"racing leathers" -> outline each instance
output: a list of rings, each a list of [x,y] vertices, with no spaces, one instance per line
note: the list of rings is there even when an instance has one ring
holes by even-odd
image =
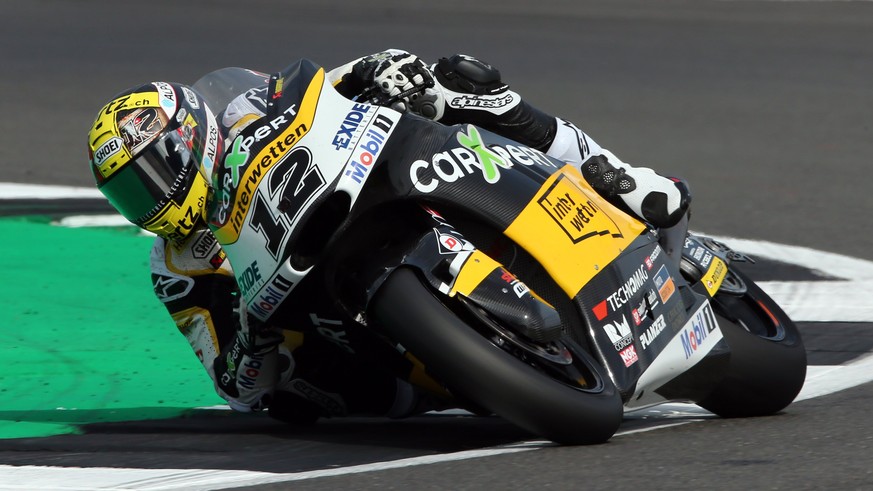
[[[410,385],[392,373],[362,362],[322,338],[280,329],[294,326],[267,326],[244,311],[232,267],[210,229],[201,221],[194,232],[180,243],[157,238],[151,253],[152,278],[156,295],[163,302],[215,384],[217,393],[235,410],[245,412],[269,407],[271,415],[290,422],[307,422],[321,416],[339,416],[351,414],[379,414],[398,418],[427,408]],[[671,226],[685,213],[689,197],[684,184],[660,176],[648,169],[631,167],[601,147],[570,121],[549,116],[531,106],[501,81],[499,71],[477,59],[458,54],[428,67],[414,55],[398,50],[389,50],[353,61],[327,73],[337,92],[349,98],[389,106],[402,112],[411,112],[445,124],[472,123],[578,166],[591,185],[614,204],[659,227]],[[233,100],[220,114],[227,149],[238,133],[265,115],[266,91],[253,89]]]

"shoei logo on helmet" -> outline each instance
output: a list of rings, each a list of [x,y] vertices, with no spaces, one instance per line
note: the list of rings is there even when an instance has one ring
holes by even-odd
[[[101,166],[110,157],[119,152],[122,148],[124,141],[119,137],[113,137],[98,147],[94,153],[93,162],[94,166]]]

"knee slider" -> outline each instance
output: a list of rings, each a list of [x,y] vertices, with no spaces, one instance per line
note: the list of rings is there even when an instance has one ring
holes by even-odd
[[[448,58],[441,58],[438,63],[434,72],[437,79],[441,85],[455,92],[466,93],[477,95],[491,95],[500,93],[508,89],[508,85],[500,81],[500,74],[497,69],[486,63],[470,56],[460,54],[456,54]]]

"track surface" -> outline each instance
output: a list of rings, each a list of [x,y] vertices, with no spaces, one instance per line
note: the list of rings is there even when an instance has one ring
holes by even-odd
[[[95,111],[119,90],[154,78],[191,82],[207,71],[230,64],[272,71],[303,55],[328,67],[386,47],[402,47],[431,60],[457,52],[473,53],[499,67],[507,80],[533,104],[576,121],[600,143],[631,163],[641,162],[691,180],[695,197],[693,228],[706,232],[799,245],[873,260],[869,167],[873,151],[873,2],[612,1],[421,1],[317,2],[223,1],[152,2],[0,0],[9,25],[0,33],[1,181],[91,186],[83,140]],[[873,486],[873,425],[869,417],[873,383],[832,395],[797,403],[781,416],[748,420],[713,420],[617,437],[607,445],[585,448],[549,448],[531,452],[297,482],[294,489],[418,489],[626,488],[632,485],[677,489],[725,488],[819,489],[843,485],[851,490]],[[93,426],[83,435],[0,442],[0,464],[230,469],[293,472],[486,447],[528,438],[499,420],[441,417],[394,422],[375,420],[333,421],[301,434],[259,419],[209,412],[191,419]],[[867,323],[802,323],[812,364],[838,365],[873,351],[870,318]],[[3,284],[3,298],[14,298],[15,286]],[[623,430],[647,426],[631,420]]]

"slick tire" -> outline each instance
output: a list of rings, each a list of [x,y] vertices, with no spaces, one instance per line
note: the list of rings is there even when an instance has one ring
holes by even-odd
[[[616,432],[622,420],[623,410],[620,396],[609,379],[600,374],[603,381],[596,390],[581,390],[555,380],[504,351],[470,327],[441,302],[411,269],[401,268],[391,274],[373,300],[370,311],[376,318],[387,336],[407,349],[423,362],[428,371],[460,397],[482,406],[521,428],[561,444],[593,444],[605,442]]]
[[[748,417],[775,414],[789,405],[795,398],[803,386],[806,373],[806,352],[797,327],[776,303],[744,274],[734,270],[732,271],[746,283],[747,292],[741,296],[719,293],[714,297],[713,306],[731,353],[727,375],[705,399],[698,403],[702,407],[722,417]]]

